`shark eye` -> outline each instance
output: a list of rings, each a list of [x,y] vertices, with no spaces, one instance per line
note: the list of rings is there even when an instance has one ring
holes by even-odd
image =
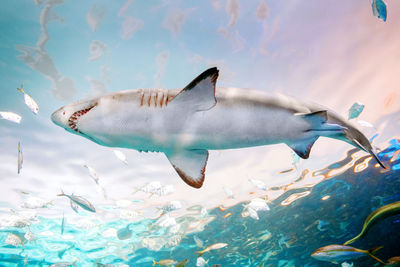
[[[63,115],[65,115],[65,111],[64,110]]]

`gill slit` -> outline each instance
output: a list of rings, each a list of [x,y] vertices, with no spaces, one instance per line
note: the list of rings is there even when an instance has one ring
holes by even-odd
[[[173,96],[168,94],[170,93],[166,90],[144,89],[139,89],[140,95],[140,102],[139,106],[141,107],[147,104],[148,107],[158,107],[162,108],[164,105],[167,106],[169,102],[173,99]]]

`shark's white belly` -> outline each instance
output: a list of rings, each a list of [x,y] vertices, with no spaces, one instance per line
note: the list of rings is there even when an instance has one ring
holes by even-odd
[[[129,103],[120,103],[116,105],[112,101],[106,106],[104,102],[100,107],[108,107],[104,110],[94,110],[82,118],[80,129],[85,133],[96,139],[98,143],[108,146],[131,148],[140,150],[161,151],[184,149],[229,149],[272,144],[292,141],[300,138],[309,125],[306,121],[286,109],[277,107],[269,108],[265,106],[226,103],[222,101],[209,110],[186,114],[184,109],[177,110],[172,106],[160,108],[143,106],[138,108]],[[92,116],[99,116],[99,119],[93,119]]]
[[[231,108],[218,105],[211,110],[202,112],[195,114],[193,119],[188,119],[185,125],[185,129],[182,129],[185,134],[179,137],[182,145],[190,148],[217,149],[228,149],[273,144],[289,141],[299,137],[308,124],[298,117],[284,110],[269,110],[263,107],[250,108],[246,106]]]

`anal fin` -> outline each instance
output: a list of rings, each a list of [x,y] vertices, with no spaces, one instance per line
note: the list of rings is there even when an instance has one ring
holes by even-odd
[[[320,136],[314,136],[314,137],[304,140],[299,141],[295,143],[289,144],[288,145],[298,156],[304,159],[306,159],[308,158],[312,147],[315,142],[318,138]]]
[[[205,170],[208,158],[208,150],[183,150],[178,152],[166,153],[168,159],[178,174],[183,180],[186,183],[191,186],[196,188],[200,188],[204,182],[205,174]]]

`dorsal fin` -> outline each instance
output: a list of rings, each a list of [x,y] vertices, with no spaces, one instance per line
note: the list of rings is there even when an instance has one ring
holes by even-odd
[[[216,102],[215,93],[215,87],[219,72],[217,68],[213,67],[205,71],[196,78],[191,82],[180,92],[171,100],[171,105],[179,105],[187,109],[198,111],[202,111],[210,109],[215,106]]]
[[[322,124],[327,122],[328,118],[327,111],[325,110],[320,110],[322,111],[311,112],[313,113],[302,114],[298,114],[301,116],[311,123],[313,126],[317,126],[317,127]]]
[[[336,124],[328,123],[328,115],[326,110],[320,110],[322,111],[318,111],[306,114],[298,114],[298,116],[300,116],[310,124],[310,129],[304,130],[307,132],[312,131],[319,135],[329,136],[330,135],[334,135],[347,129],[347,128],[338,124]]]

